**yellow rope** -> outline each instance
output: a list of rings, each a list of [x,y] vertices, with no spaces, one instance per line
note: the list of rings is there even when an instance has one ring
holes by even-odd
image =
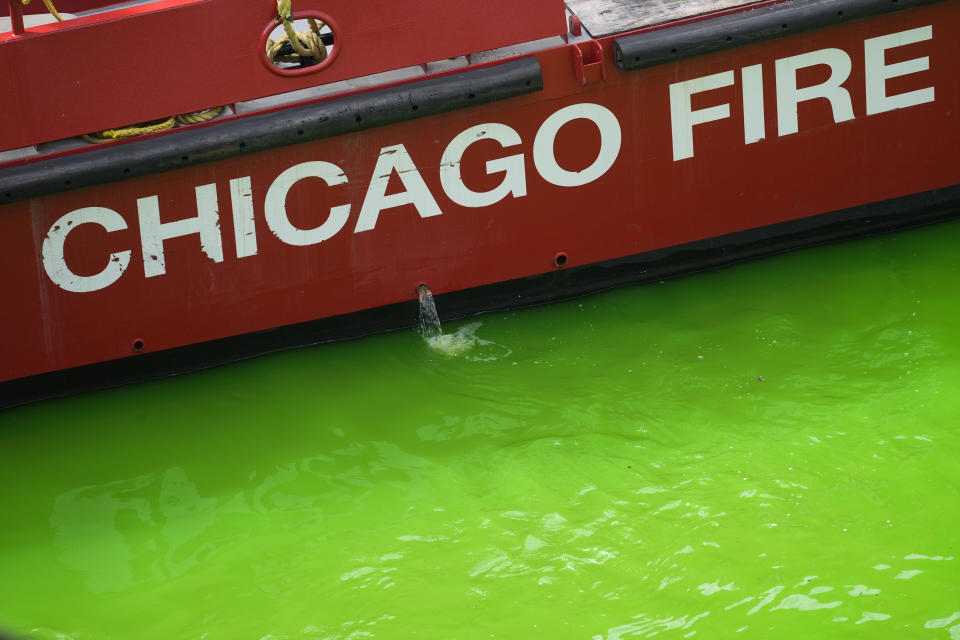
[[[186,125],[206,122],[215,118],[223,111],[223,107],[215,107],[210,109],[197,111],[176,116],[176,120],[180,124]]]
[[[292,11],[292,0],[278,0],[277,4],[278,8],[278,20],[283,26],[288,40],[296,52],[301,56],[306,56],[310,53],[300,44],[296,33],[293,28]]]
[[[292,52],[288,49],[286,54],[282,52],[287,43],[293,44],[286,35],[282,35],[276,40],[268,40],[266,48],[266,55],[271,62],[300,63],[308,59],[312,60],[311,64],[315,64],[325,59],[327,55],[326,47],[319,35],[310,31],[295,33],[295,40],[300,47],[293,46],[294,49],[300,48],[304,53]]]
[[[95,143],[109,142],[135,136],[144,135],[173,128],[177,122],[174,116],[166,119],[158,120],[131,126],[101,131],[91,134],[86,134],[83,136],[87,141]]]
[[[327,57],[326,47],[322,41],[320,31],[323,25],[313,18],[308,18],[310,31],[296,32],[293,27],[291,0],[277,0],[278,12],[277,22],[283,25],[285,33],[276,40],[268,39],[266,47],[266,56],[273,62],[299,63],[303,64],[306,59],[311,59],[314,65]],[[288,42],[294,53],[282,52]]]
[[[177,124],[184,125],[196,124],[209,121],[220,115],[224,108],[220,106],[209,109],[202,110],[127,127],[123,127],[101,131],[83,136],[88,142],[99,143],[108,142],[157,132],[174,128]]]
[[[54,17],[58,21],[62,21],[64,20],[57,10],[53,4],[52,0],[43,0],[44,4],[48,10]],[[28,5],[32,0],[21,0],[24,6]]]

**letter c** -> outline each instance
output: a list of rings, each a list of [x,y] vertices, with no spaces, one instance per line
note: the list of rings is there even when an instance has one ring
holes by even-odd
[[[97,224],[109,232],[127,229],[126,223],[121,215],[110,209],[99,207],[87,207],[70,212],[63,216],[52,225],[42,244],[42,257],[45,270],[51,281],[66,291],[81,293],[90,292],[105,288],[119,279],[129,265],[131,250],[111,253],[105,268],[97,274],[89,276],[76,275],[67,265],[64,256],[64,247],[67,236],[74,229],[83,224]]]
[[[292,166],[281,173],[269,187],[265,201],[265,217],[269,228],[281,241],[294,246],[305,246],[315,244],[329,239],[342,229],[348,218],[350,209],[349,204],[332,207],[326,220],[320,225],[312,229],[300,229],[291,224],[287,216],[286,201],[289,190],[294,184],[307,177],[321,178],[328,186],[335,186],[346,183],[348,179],[342,169],[332,163],[321,161],[309,161]]]

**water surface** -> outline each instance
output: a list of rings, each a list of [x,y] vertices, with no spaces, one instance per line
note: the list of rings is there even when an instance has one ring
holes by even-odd
[[[446,336],[427,342],[412,331],[285,353],[179,378],[35,405],[0,414],[0,628],[39,639],[136,639],[583,638],[960,638],[960,300],[958,295],[960,224],[956,223],[806,251],[655,285],[623,289],[545,308],[487,315],[445,327]]]

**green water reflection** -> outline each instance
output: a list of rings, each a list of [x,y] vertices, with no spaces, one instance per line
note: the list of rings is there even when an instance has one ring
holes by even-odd
[[[0,506],[0,627],[36,638],[104,639],[200,638],[682,638],[960,638],[960,366],[958,223],[812,250],[661,284],[620,290],[546,308],[484,316],[445,328],[453,338],[433,349],[411,332],[291,352],[180,378],[32,406],[0,414]]]

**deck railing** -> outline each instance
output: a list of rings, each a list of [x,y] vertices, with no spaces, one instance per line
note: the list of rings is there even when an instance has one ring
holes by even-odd
[[[21,0],[9,0],[11,22],[12,26],[12,30],[14,34],[19,35],[24,33],[23,11],[22,8]]]

